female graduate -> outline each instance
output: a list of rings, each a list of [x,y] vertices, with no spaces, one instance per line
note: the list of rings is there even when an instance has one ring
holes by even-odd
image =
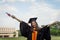
[[[18,19],[14,16],[9,14],[8,12],[7,15],[15,19],[20,22],[20,29],[22,36],[26,37],[27,39],[28,40],[51,40],[50,31],[50,26],[49,28],[47,24],[45,27],[41,28],[39,28],[37,22],[36,23],[37,18],[36,17],[34,18],[30,18],[28,23],[25,22]],[[30,27],[28,24],[29,22],[31,25]]]

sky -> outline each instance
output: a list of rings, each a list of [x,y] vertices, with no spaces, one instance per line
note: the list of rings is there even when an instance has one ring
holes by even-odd
[[[26,22],[27,24],[29,20],[29,18],[38,17],[37,22],[39,25],[39,26],[44,25],[50,24],[55,21],[60,21],[60,0],[0,0],[0,27],[10,27],[11,28],[12,27],[18,29],[19,29],[20,22],[19,22],[15,20],[10,17],[7,16],[6,13],[7,12],[11,14],[16,16],[17,18]]]

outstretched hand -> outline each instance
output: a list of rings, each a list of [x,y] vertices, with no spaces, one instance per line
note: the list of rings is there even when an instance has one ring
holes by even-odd
[[[6,12],[7,15],[10,16],[12,15]]]
[[[6,14],[10,17],[11,17],[16,20],[20,22],[23,22],[17,18],[13,15],[10,14],[6,12]]]
[[[17,18],[15,16],[10,14],[6,12],[7,15],[13,18]]]

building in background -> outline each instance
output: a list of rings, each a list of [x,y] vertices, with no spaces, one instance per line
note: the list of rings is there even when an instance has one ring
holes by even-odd
[[[0,37],[4,38],[5,37],[18,37],[18,31],[14,28],[10,28],[4,27],[0,27]]]

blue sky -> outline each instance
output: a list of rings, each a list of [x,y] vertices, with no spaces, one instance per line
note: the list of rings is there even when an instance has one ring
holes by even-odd
[[[5,12],[7,12],[11,14],[16,16],[18,18],[26,22],[28,22],[29,18],[34,17],[38,17],[37,23],[38,21],[39,26],[43,25],[50,24],[55,21],[60,21],[60,0],[0,0],[0,27],[12,27],[18,29],[19,29],[19,22],[18,22],[15,20],[7,16]]]

